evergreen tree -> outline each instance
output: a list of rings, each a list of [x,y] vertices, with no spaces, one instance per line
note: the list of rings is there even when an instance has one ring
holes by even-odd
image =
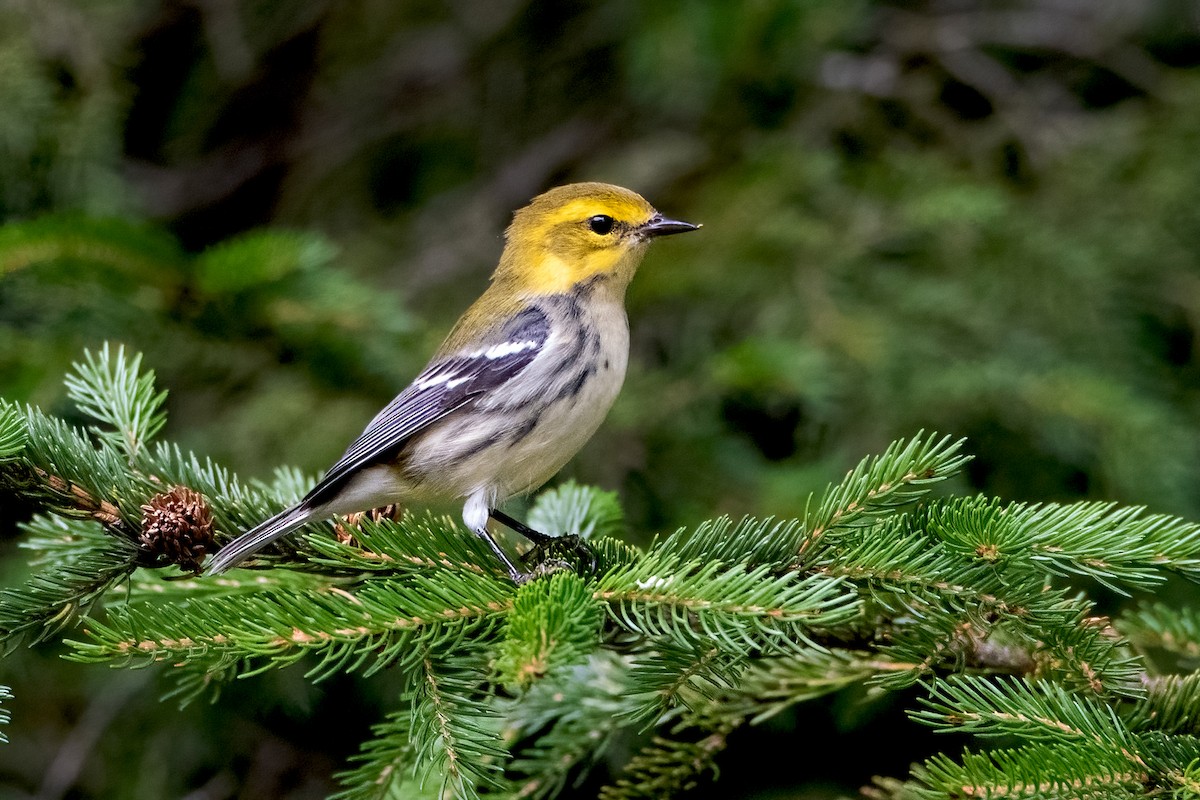
[[[321,524],[261,555],[248,568],[214,580],[193,574],[213,547],[302,493],[311,481],[285,469],[271,485],[245,482],[208,460],[154,439],[164,423],[164,394],[138,358],[107,347],[86,355],[66,381],[69,397],[93,423],[80,429],[28,406],[0,405],[0,486],[41,507],[22,534],[37,566],[27,584],[0,592],[0,638],[6,650],[66,634],[72,660],[135,667],[162,663],[174,698],[216,697],[228,681],[300,663],[310,680],[389,669],[403,678],[403,689],[341,777],[340,798],[476,797],[549,798],[582,780],[622,730],[651,735],[600,793],[604,800],[677,796],[714,774],[731,733],[806,701],[856,684],[882,692],[910,689],[913,722],[1001,744],[930,756],[907,779],[881,778],[867,792],[875,798],[1085,798],[1188,797],[1200,791],[1200,672],[1200,611],[1159,602],[1138,604],[1115,620],[1102,616],[1082,586],[1124,594],[1159,589],[1170,576],[1200,579],[1200,525],[1111,503],[1035,504],[927,494],[966,463],[959,441],[925,433],[894,444],[812,499],[802,519],[719,519],[633,547],[617,538],[622,514],[614,495],[567,483],[538,497],[531,518],[544,531],[583,536],[595,558],[579,558],[574,548],[524,554],[541,576],[521,587],[512,586],[481,542],[444,517],[390,510]]]

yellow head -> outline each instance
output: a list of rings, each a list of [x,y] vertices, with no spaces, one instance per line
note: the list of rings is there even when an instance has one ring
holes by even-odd
[[[537,197],[527,206],[517,211],[506,234],[507,244],[493,278],[494,282],[523,294],[549,294],[565,292],[575,286],[598,278],[610,281],[621,292],[632,278],[650,240],[655,237],[694,230],[700,226],[665,218],[638,194],[617,186],[600,183],[580,183],[557,187]]]

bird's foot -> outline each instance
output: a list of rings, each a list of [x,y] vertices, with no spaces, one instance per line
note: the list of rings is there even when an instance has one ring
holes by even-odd
[[[542,541],[538,542],[527,552],[521,556],[522,563],[528,565],[532,563],[535,570],[542,565],[557,562],[574,568],[588,575],[595,573],[597,560],[594,552],[582,537],[571,534],[556,537],[548,536]]]
[[[513,580],[519,586],[546,576],[565,571],[574,572],[576,568],[574,564],[566,560],[558,558],[547,558],[536,564],[526,572],[522,573]]]
[[[530,572],[521,572],[511,563],[485,529],[476,532],[486,539],[507,567],[512,578],[519,585],[547,573],[541,567],[554,565],[550,572],[558,571],[564,566],[588,575],[595,574],[598,559],[582,537],[577,535],[552,536],[535,530],[497,509],[489,509],[489,515],[498,522],[533,543],[533,547],[520,558],[522,565],[534,564]]]

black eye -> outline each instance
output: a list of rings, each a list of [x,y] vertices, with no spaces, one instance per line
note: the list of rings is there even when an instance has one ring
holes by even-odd
[[[605,215],[596,215],[588,218],[587,223],[590,229],[597,234],[602,235],[606,235],[612,232],[614,225],[614,220],[611,216]]]

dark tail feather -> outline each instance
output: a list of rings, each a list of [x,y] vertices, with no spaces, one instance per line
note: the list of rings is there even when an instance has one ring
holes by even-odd
[[[275,540],[291,532],[309,521],[313,515],[313,511],[302,504],[285,510],[263,522],[225,545],[214,557],[206,569],[206,573],[211,575],[220,574],[235,566]]]

